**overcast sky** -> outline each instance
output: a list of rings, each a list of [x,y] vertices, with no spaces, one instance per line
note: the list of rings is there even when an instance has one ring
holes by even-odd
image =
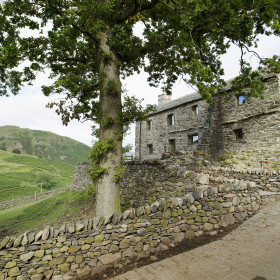
[[[46,108],[47,103],[54,100],[56,97],[45,97],[41,92],[40,86],[48,77],[41,75],[32,87],[23,88],[21,94],[16,96],[4,97],[0,97],[0,126],[7,125],[13,125],[25,128],[49,131],[56,133],[63,136],[67,136],[91,146],[93,139],[91,135],[91,122],[82,123],[75,121],[70,122],[69,126],[63,126],[60,117],[56,115],[55,110]],[[160,88],[155,88],[149,87],[147,80],[147,76],[144,72],[140,74],[132,76],[123,81],[123,84],[128,91],[129,95],[134,95],[138,98],[144,98],[144,104],[156,104],[158,96],[161,92]],[[238,60],[240,56],[240,52],[236,47],[232,47],[227,55],[223,57],[223,62],[226,74],[224,78],[229,79],[237,75],[239,70],[238,65]],[[259,44],[258,53],[264,57],[270,57],[274,54],[280,54],[280,38],[261,36]],[[194,91],[183,82],[178,82],[173,89],[172,100]],[[125,138],[124,144],[134,144],[134,127],[132,127],[131,134]],[[248,55],[248,59],[256,68],[256,59]]]

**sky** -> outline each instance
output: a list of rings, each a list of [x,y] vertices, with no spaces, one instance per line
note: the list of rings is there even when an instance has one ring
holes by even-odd
[[[92,122],[86,122],[82,123],[74,120],[69,123],[68,126],[63,126],[60,117],[55,113],[55,109],[46,108],[46,104],[58,98],[54,96],[46,97],[41,93],[40,85],[47,81],[47,76],[42,74],[35,82],[33,86],[23,88],[20,94],[16,96],[4,97],[0,97],[0,126],[11,125],[32,129],[50,131],[60,135],[69,137],[79,141],[89,146],[91,146],[95,140],[91,134]],[[123,86],[127,89],[129,95],[134,95],[139,99],[144,98],[143,104],[157,104],[158,95],[162,93],[161,88],[154,88],[149,86],[147,80],[147,74],[143,72],[136,74],[122,81]],[[239,74],[238,60],[241,54],[237,47],[231,47],[229,53],[222,58],[223,65],[225,70],[225,79],[230,79]],[[280,38],[261,36],[260,38],[258,52],[263,57],[270,57],[274,54],[280,55]],[[173,88],[172,99],[178,98],[195,90],[186,85],[183,81],[178,81]],[[132,126],[131,132],[124,140],[124,145],[129,144],[134,145],[134,126]],[[251,56],[247,56],[248,61],[255,67],[257,66],[257,60]]]

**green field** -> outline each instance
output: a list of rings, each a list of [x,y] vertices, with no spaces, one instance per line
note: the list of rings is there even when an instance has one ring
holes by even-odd
[[[63,193],[56,194],[51,197],[44,200],[10,209],[0,211],[0,238],[8,235],[25,232],[27,230],[31,231],[42,230],[48,224],[57,228],[62,224],[66,222],[70,222],[80,218],[81,220],[86,216],[94,216],[94,211],[92,199],[89,199],[86,192],[79,192],[67,191]]]
[[[86,161],[86,158],[91,148],[82,143],[72,139],[68,137],[61,136],[50,132],[38,130],[34,130],[21,128],[14,126],[2,126],[0,129],[0,146],[4,146],[10,152],[17,148],[22,154],[28,155],[32,155],[52,160],[62,161],[69,164],[74,165],[80,162]]]
[[[48,160],[32,156],[22,155],[18,155],[0,150],[0,194],[1,192],[0,202],[3,201],[30,195],[34,195],[35,191],[38,193],[42,190],[39,185],[42,181],[44,185],[43,192],[53,189],[60,188],[72,184],[75,170],[75,166],[54,160]],[[47,186],[47,182],[52,183]]]

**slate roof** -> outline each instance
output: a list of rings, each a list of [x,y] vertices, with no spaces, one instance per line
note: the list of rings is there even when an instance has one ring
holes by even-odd
[[[151,114],[151,115],[159,113],[182,105],[185,104],[197,101],[202,99],[201,94],[200,96],[199,92],[193,92],[195,93],[188,94],[182,97],[169,101],[168,101],[164,104],[159,106],[156,113]],[[231,83],[234,78],[230,79],[225,82],[227,83],[224,89],[224,91],[230,91],[231,89]],[[264,75],[263,73],[264,79],[268,79],[276,76],[276,74],[274,73],[265,73]]]
[[[183,104],[192,102],[198,100],[202,99],[201,95],[197,92],[193,92],[195,93],[188,94],[182,97],[169,101],[168,101],[164,104],[158,107],[158,109],[156,113],[163,111],[179,106]]]

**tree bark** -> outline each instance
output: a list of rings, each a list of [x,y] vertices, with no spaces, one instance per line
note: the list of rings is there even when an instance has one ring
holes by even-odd
[[[100,33],[100,47],[101,51],[99,63],[99,71],[100,79],[102,82],[100,93],[100,129],[99,140],[103,140],[109,138],[113,138],[116,146],[116,148],[105,155],[100,164],[102,168],[107,168],[108,172],[103,177],[98,180],[96,187],[96,213],[97,217],[102,217],[107,218],[115,212],[120,212],[120,194],[119,183],[114,181],[117,168],[121,166],[122,146],[122,130],[121,117],[122,111],[121,92],[120,69],[120,64],[116,56],[108,44],[108,32]]]

